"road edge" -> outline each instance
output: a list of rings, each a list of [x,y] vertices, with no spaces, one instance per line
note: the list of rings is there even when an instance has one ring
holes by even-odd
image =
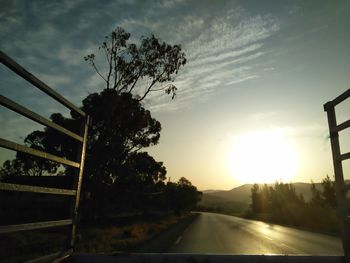
[[[189,216],[183,219],[161,232],[156,235],[149,240],[133,249],[131,252],[138,253],[163,253],[171,247],[187,228],[190,225],[196,220],[200,213],[195,212],[191,212]]]

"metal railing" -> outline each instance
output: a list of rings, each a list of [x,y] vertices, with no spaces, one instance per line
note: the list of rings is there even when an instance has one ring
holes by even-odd
[[[324,109],[327,113],[330,136],[331,146],[333,159],[333,163],[335,175],[335,184],[337,200],[338,210],[339,215],[341,219],[342,227],[342,238],[344,253],[348,261],[346,262],[350,262],[350,217],[349,210],[346,197],[346,192],[350,190],[350,185],[345,184],[344,178],[342,161],[350,158],[350,153],[341,153],[339,139],[339,132],[347,128],[350,128],[350,119],[340,124],[337,124],[335,107],[342,102],[350,97],[350,89],[349,89],[343,93],[333,100],[328,102],[324,105]]]
[[[67,165],[75,168],[76,175],[74,181],[74,190],[37,186],[8,183],[0,183],[0,191],[7,191],[26,192],[55,195],[64,195],[72,197],[72,207],[68,208],[72,210],[70,218],[62,220],[47,221],[22,224],[6,225],[0,226],[0,234],[21,231],[41,229],[64,226],[71,226],[71,233],[70,244],[67,245],[67,250],[58,252],[39,258],[38,261],[51,261],[56,258],[63,258],[72,254],[76,243],[76,230],[78,218],[78,213],[80,196],[85,156],[86,144],[88,132],[89,117],[81,110],[26,70],[7,55],[0,51],[0,62],[24,79],[72,111],[78,113],[81,117],[81,126],[79,134],[73,132],[32,111],[1,95],[0,96],[0,104],[5,107],[21,115],[47,127],[49,127],[77,141],[78,145],[78,155],[76,160],[70,160],[42,151],[25,146],[0,138],[0,147],[53,161],[57,163]]]

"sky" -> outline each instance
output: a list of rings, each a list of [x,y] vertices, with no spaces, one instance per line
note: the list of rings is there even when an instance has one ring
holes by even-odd
[[[174,100],[161,93],[150,96],[143,104],[162,125],[160,144],[146,150],[159,161],[163,161],[171,181],[175,181],[184,176],[200,189],[229,189],[251,181],[248,174],[243,175],[241,170],[232,169],[237,153],[242,151],[242,142],[252,134],[258,134],[256,144],[245,144],[253,155],[245,167],[254,167],[257,174],[260,170],[258,153],[268,160],[280,165],[280,179],[295,182],[321,181],[327,174],[332,176],[333,172],[326,114],[323,110],[323,104],[350,88],[350,15],[350,1],[187,1],[183,0],[161,1],[67,1],[0,1],[0,49],[46,83],[79,106],[88,94],[104,89],[104,83],[82,58],[87,54],[96,53],[105,36],[118,26],[131,33],[131,40],[137,42],[141,37],[152,34],[169,44],[181,44],[188,61],[174,80],[179,92]],[[39,91],[4,67],[0,66],[0,93],[47,117],[56,112],[68,113],[62,106],[45,96]],[[21,117],[4,108],[0,108],[1,137],[20,143],[29,132],[43,127]],[[347,120],[350,115],[350,100],[337,107],[338,123]],[[350,130],[340,134],[342,152],[350,152]],[[13,152],[1,149],[0,162],[13,157]],[[287,146],[283,148],[273,147],[280,141],[271,139],[271,134],[277,134]],[[344,164],[345,178],[350,179],[350,161]],[[294,167],[282,162],[294,157]],[[260,141],[267,141],[271,147],[261,144]],[[293,151],[292,155],[285,154],[286,150]]]

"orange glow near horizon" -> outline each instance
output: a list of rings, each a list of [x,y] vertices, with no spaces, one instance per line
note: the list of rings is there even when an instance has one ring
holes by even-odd
[[[292,145],[283,133],[275,130],[263,130],[240,135],[233,140],[229,157],[229,167],[232,175],[239,181],[243,183],[272,183],[276,181],[290,182],[297,172],[299,165],[299,161],[297,153]]]

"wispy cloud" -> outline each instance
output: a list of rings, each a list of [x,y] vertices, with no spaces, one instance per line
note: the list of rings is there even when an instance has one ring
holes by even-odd
[[[77,104],[89,93],[101,90],[104,84],[83,61],[83,56],[94,51],[109,31],[117,26],[122,26],[136,38],[152,33],[171,43],[181,43],[187,55],[188,62],[178,75],[175,83],[179,89],[177,99],[172,101],[163,94],[154,94],[146,103],[150,109],[157,111],[178,109],[207,99],[219,89],[254,79],[260,76],[253,66],[256,61],[269,55],[269,51],[265,44],[265,40],[279,30],[279,21],[271,15],[249,15],[243,8],[228,2],[224,6],[203,2],[200,8],[195,8],[199,4],[189,1],[176,0],[176,1],[141,2],[135,1],[107,1],[102,4],[97,2],[87,5],[80,1],[46,2],[39,6],[36,2],[23,4],[9,4],[7,8],[0,12],[0,21],[4,22],[0,28],[0,36],[7,36],[1,47],[35,74]]]
[[[190,42],[185,44],[184,48],[188,56],[188,63],[183,71],[178,76],[175,83],[179,90],[177,99],[168,103],[169,99],[163,96],[155,95],[150,102],[150,108],[155,111],[168,110],[175,110],[184,106],[194,105],[194,101],[200,97],[204,96],[203,100],[209,99],[211,94],[224,87],[229,87],[245,81],[251,80],[259,77],[254,65],[259,58],[265,56],[270,52],[263,49],[264,45],[264,40],[279,30],[279,26],[278,21],[268,16],[264,17],[261,16],[242,18],[243,14],[239,12],[228,12],[236,15],[228,17],[224,15],[223,18],[216,18],[213,24],[204,24],[200,34]],[[243,19],[241,23],[235,24],[232,20],[239,20],[238,18]],[[174,106],[176,103],[178,107]]]

